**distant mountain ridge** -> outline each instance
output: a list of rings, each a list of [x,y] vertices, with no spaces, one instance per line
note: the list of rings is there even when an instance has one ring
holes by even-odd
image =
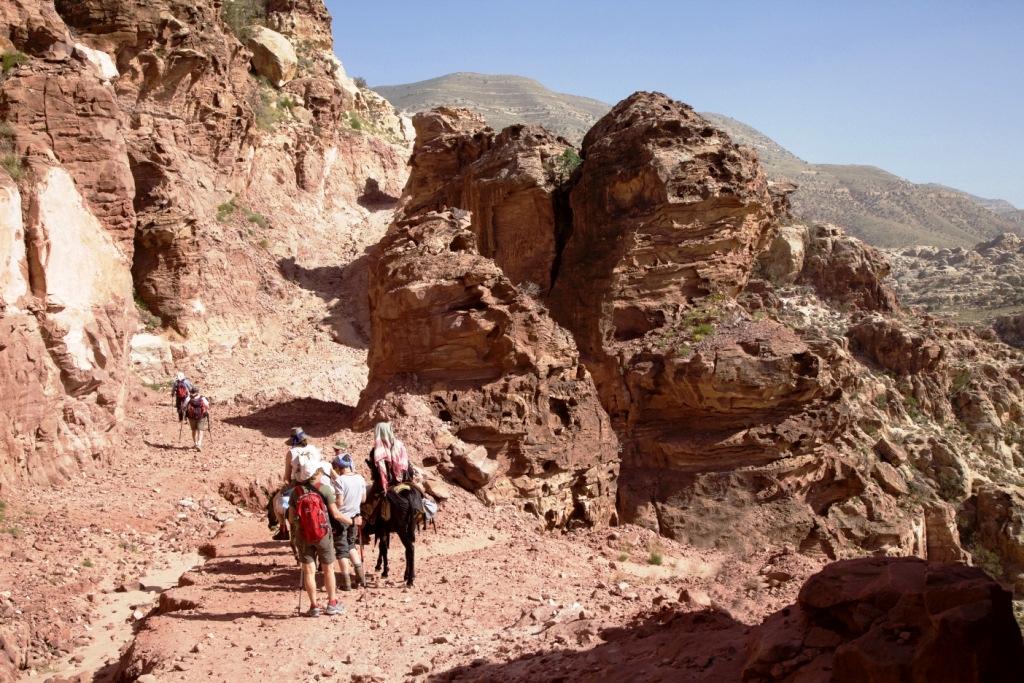
[[[1024,212],[1004,200],[983,198],[938,184],[916,184],[874,166],[819,164],[808,163],[753,127],[721,114],[702,111],[702,115],[727,132],[737,142],[756,149],[771,178],[792,181],[800,187],[793,196],[794,213],[800,220],[836,223],[870,243],[889,248],[920,244],[945,247],[970,246],[1008,231],[1024,235]],[[416,112],[442,105],[463,106],[480,112],[495,130],[516,123],[539,124],[577,144],[589,128],[610,109],[610,105],[594,99],[552,91],[533,79],[511,75],[494,75],[460,72],[414,83],[373,87],[402,111]]]

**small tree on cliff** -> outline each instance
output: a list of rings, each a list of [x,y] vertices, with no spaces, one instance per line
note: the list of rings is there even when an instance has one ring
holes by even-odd
[[[222,18],[233,34],[241,40],[245,38],[253,25],[262,24],[266,17],[264,0],[225,0],[222,12]]]

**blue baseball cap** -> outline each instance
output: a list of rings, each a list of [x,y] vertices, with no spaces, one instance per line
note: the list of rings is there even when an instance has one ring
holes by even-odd
[[[339,469],[348,468],[352,470],[353,466],[350,454],[344,453],[334,458],[332,462],[333,466]]]

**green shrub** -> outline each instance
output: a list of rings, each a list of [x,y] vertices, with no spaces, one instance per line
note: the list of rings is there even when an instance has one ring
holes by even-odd
[[[249,35],[252,26],[262,24],[266,19],[264,0],[225,0],[222,12],[222,19],[232,33],[242,41]]]
[[[216,220],[222,223],[226,221],[229,217],[233,215],[237,208],[236,202],[236,198],[233,197],[230,201],[220,204],[217,208]]]
[[[270,245],[269,239],[263,238],[258,243],[261,248],[265,250],[269,249]]]
[[[284,116],[284,111],[276,105],[275,97],[270,93],[261,91],[259,103],[256,108],[255,115],[255,120],[258,127],[262,130],[273,131]]]
[[[148,331],[152,331],[158,329],[163,321],[152,312],[137,290],[133,291],[134,301],[141,320]]]
[[[13,180],[20,181],[26,174],[26,170],[21,160],[16,154],[10,153],[5,153],[0,159],[0,164]]]
[[[713,333],[715,329],[714,325],[708,322],[698,323],[693,329],[691,335],[694,342],[698,342]]]
[[[88,568],[92,568],[94,565],[91,559],[90,558],[86,558],[81,563],[82,567]]]
[[[663,564],[664,559],[662,553],[656,550],[651,550],[649,554],[648,560],[648,564],[653,565],[659,566]]]
[[[955,395],[960,393],[967,387],[971,380],[972,375],[970,369],[963,369],[954,377],[951,388],[951,395]]]
[[[246,209],[246,216],[248,221],[263,229],[269,228],[269,220],[260,213],[252,212]]]
[[[582,159],[578,152],[573,148],[567,148],[558,158],[556,164],[556,169],[559,174],[565,176],[570,176],[582,163]]]
[[[366,79],[358,76],[353,79],[356,86],[361,89],[367,89],[368,85]]]
[[[349,112],[348,122],[351,128],[355,130],[360,131],[364,129],[364,123],[357,113],[353,112]]]
[[[618,555],[617,560],[620,562],[624,562],[628,560],[629,556],[626,552],[622,552]]]
[[[977,546],[971,550],[973,564],[982,569],[994,578],[998,578],[1002,577],[1004,571],[999,556],[995,553],[983,547]]]
[[[887,408],[889,399],[887,393],[882,393],[875,397],[873,402],[876,407],[884,411]]]
[[[15,51],[3,53],[0,57],[0,70],[2,70],[3,75],[28,61],[27,55],[16,50]]]

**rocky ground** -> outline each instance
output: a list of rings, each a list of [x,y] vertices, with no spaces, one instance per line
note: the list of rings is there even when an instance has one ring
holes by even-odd
[[[408,592],[394,579],[375,579],[373,588],[344,595],[347,615],[315,622],[297,615],[296,568],[284,544],[271,542],[262,515],[229,502],[220,493],[224,481],[248,482],[272,477],[280,467],[281,444],[292,424],[300,422],[323,445],[336,435],[348,436],[348,408],[311,399],[259,406],[247,402],[217,406],[213,437],[200,455],[177,438],[177,425],[161,391],[135,389],[127,434],[106,470],[90,469],[58,486],[31,489],[6,501],[0,556],[10,559],[2,563],[3,617],[17,635],[3,646],[24,665],[31,680],[87,674],[111,677],[119,671],[119,650],[136,637],[125,664],[131,676],[156,671],[160,680],[234,679],[243,674],[270,673],[306,678],[364,673],[392,679],[517,657],[554,647],[580,649],[602,642],[603,631],[670,604],[693,610],[713,603],[741,622],[753,623],[793,600],[800,583],[821,564],[784,548],[769,548],[743,561],[722,552],[684,546],[636,527],[560,533],[541,532],[535,518],[510,507],[489,507],[457,488],[443,505],[436,529],[419,536],[416,589]],[[195,550],[211,558],[180,581],[167,575],[201,561]],[[392,551],[393,577],[404,569],[401,551]],[[311,643],[310,654],[298,650],[299,640]],[[39,513],[55,499],[54,512]]]

